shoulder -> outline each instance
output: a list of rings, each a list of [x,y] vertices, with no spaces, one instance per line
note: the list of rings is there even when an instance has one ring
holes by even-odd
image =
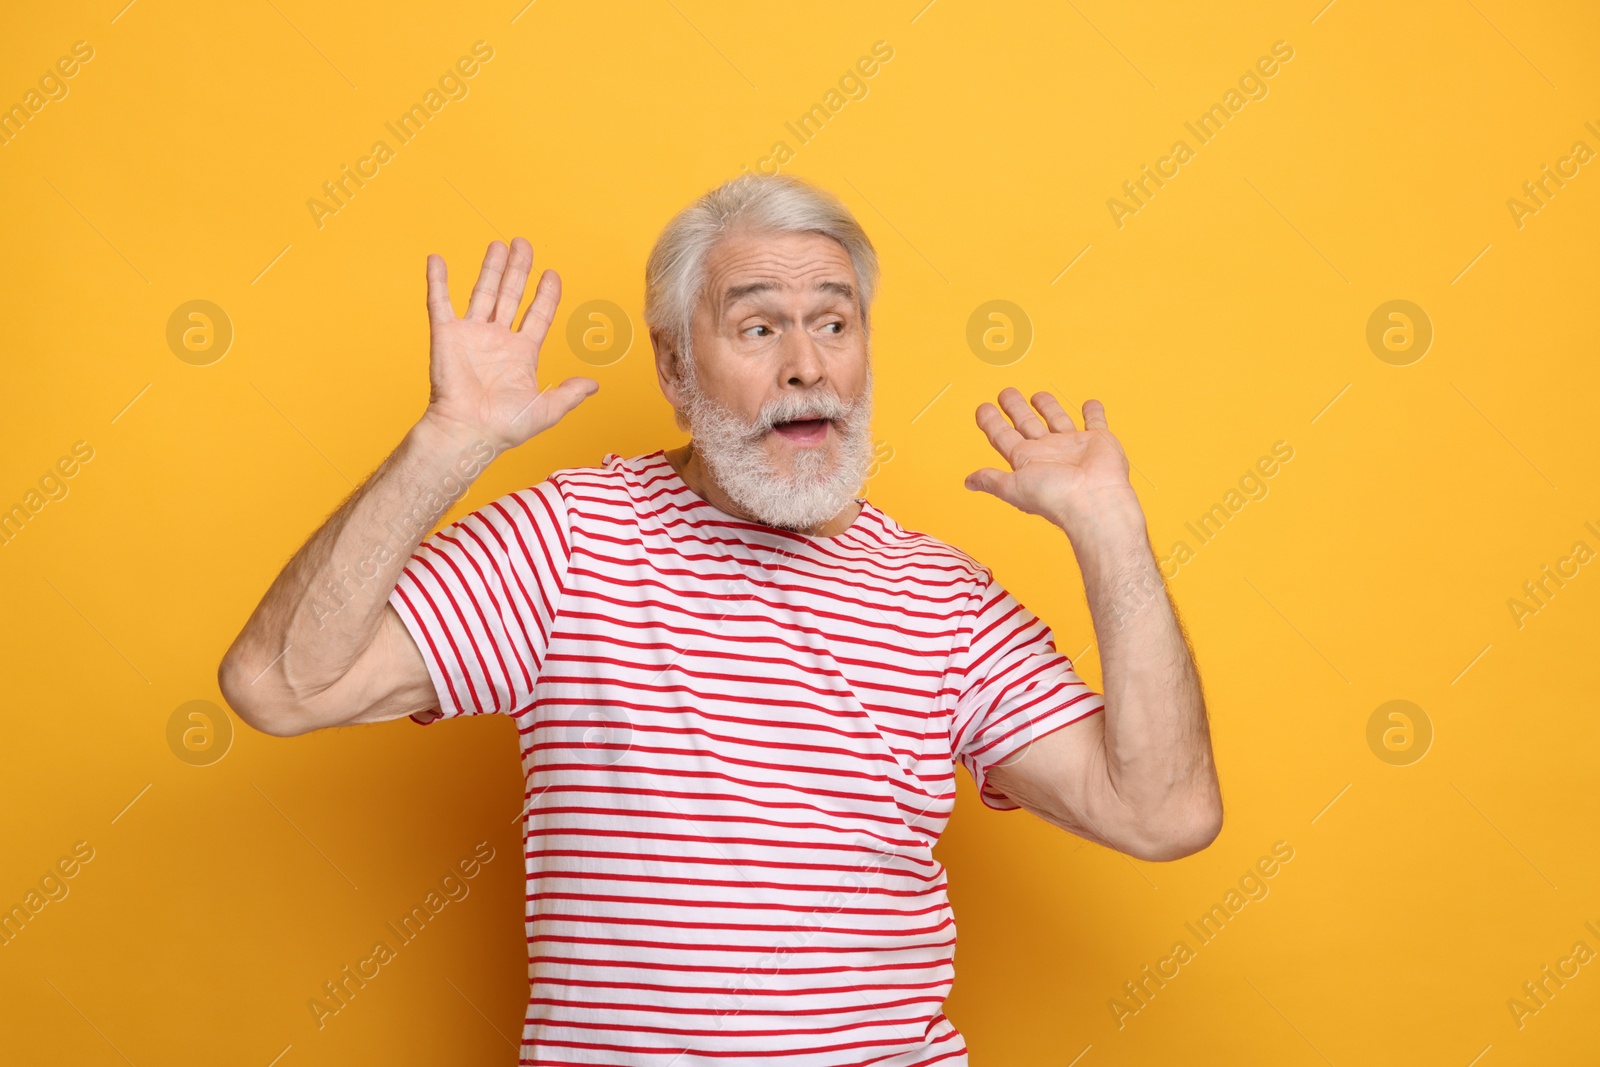
[[[598,466],[567,467],[552,472],[543,484],[553,488],[568,511],[576,515],[591,515],[638,510],[648,500],[668,490],[675,472],[661,449],[656,452],[625,458],[616,453],[605,453]]]
[[[943,571],[948,580],[968,582],[980,587],[992,581],[992,573],[989,568],[964,551],[928,533],[904,527],[891,516],[868,501],[863,503],[863,513],[852,530],[856,541],[885,563]]]

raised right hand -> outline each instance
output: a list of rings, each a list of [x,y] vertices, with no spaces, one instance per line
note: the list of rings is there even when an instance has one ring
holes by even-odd
[[[430,319],[430,400],[425,418],[455,438],[486,441],[498,452],[514,447],[551,427],[600,387],[597,380],[574,376],[541,393],[536,376],[539,351],[551,325],[560,296],[560,277],[552,270],[542,271],[533,300],[516,331],[511,328],[533,265],[532,244],[518,236],[509,247],[496,240],[490,243],[465,315],[457,319],[449,298],[445,261],[436,254],[427,258],[427,303]]]

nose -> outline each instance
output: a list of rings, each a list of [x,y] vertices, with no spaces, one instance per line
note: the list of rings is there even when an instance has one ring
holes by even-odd
[[[787,331],[780,344],[781,356],[781,377],[786,386],[810,389],[826,379],[826,367],[824,357],[807,331],[803,330]]]

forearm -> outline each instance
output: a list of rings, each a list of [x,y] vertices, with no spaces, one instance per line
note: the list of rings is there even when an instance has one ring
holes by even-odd
[[[1105,768],[1116,806],[1143,835],[1169,837],[1213,836],[1221,813],[1202,690],[1193,659],[1150,546],[1142,510],[1132,489],[1105,492],[1063,521],[1082,572],[1103,666]]]
[[[228,700],[239,712],[267,718],[310,706],[344,677],[377,636],[390,596],[413,551],[495,455],[489,443],[449,433],[425,418],[409,431],[400,444],[291,559],[276,578],[225,657],[219,677]]]

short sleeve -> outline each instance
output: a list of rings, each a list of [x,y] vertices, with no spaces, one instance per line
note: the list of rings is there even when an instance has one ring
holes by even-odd
[[[1052,630],[998,584],[986,569],[983,582],[973,599],[962,633],[967,639],[957,649],[951,664],[950,683],[958,693],[951,723],[952,752],[972,776],[984,804],[999,810],[1015,810],[1020,806],[987,782],[988,772],[1023,750],[1031,741],[1103,709],[1104,699],[1076,675],[1070,658],[1056,650]]]
[[[528,708],[554,623],[569,556],[569,521],[564,499],[555,483],[549,481],[506,495],[429,536],[418,546],[388,598],[422,653],[438,697],[439,715],[418,722],[480,714],[517,714]]]

